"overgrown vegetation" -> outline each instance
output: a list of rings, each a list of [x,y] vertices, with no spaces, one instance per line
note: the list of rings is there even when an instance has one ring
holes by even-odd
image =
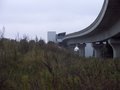
[[[64,49],[63,49],[52,43],[44,44],[46,43],[42,40],[32,40],[28,41],[27,38],[22,39],[19,41],[6,39],[1,37],[0,42],[0,90],[120,90],[120,61],[118,60],[114,60],[110,59],[106,60],[91,58],[86,59],[70,53]]]

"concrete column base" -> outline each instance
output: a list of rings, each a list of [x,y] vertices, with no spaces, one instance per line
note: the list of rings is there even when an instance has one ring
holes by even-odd
[[[92,46],[94,49],[94,56],[97,58],[102,58],[102,49],[104,46],[104,44],[102,43],[96,44],[98,43],[93,43]]]
[[[85,57],[85,50],[86,44],[84,43],[82,44],[78,44],[79,52],[79,54],[81,57]]]
[[[111,39],[110,38],[109,43],[111,46],[113,50],[113,58],[120,58],[120,40],[118,39]]]

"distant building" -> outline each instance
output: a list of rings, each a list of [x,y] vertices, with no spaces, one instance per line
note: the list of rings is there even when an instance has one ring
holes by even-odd
[[[65,37],[66,33],[67,32],[61,32],[63,33],[59,33],[56,35],[57,39],[56,37],[57,43],[59,46],[64,46],[64,42],[63,44],[62,39]]]
[[[56,32],[54,31],[49,31],[47,37],[48,35],[48,42],[51,41],[55,43],[61,44],[62,43],[62,39],[65,37],[66,33],[66,32],[56,34]]]
[[[62,32],[64,33],[59,33],[56,35],[57,43],[61,43],[63,38],[65,37],[66,33],[67,32]]]
[[[54,31],[49,31],[47,34],[48,43],[50,41],[51,41],[55,43],[57,42],[56,37],[56,32]]]

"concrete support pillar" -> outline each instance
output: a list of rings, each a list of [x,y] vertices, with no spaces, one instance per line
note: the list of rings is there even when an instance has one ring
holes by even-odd
[[[120,58],[120,39],[111,39],[110,38],[109,43],[111,46],[113,50],[113,58]]]
[[[93,43],[92,45],[94,49],[94,56],[97,58],[102,58],[102,50],[104,46],[104,44],[102,43]]]
[[[77,45],[79,49],[79,54],[81,57],[85,57],[85,48],[86,44],[84,42],[83,44],[79,44]]]
[[[68,44],[68,49],[73,52],[74,52],[74,48],[76,47],[76,44],[70,44],[69,46]]]

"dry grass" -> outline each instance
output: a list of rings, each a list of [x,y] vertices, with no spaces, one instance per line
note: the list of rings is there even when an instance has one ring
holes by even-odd
[[[9,40],[1,39],[0,42],[0,90],[120,90],[120,60],[114,60],[110,59],[104,60],[100,59],[98,60],[94,58],[90,58],[86,59],[87,58],[82,58],[76,55],[74,55],[63,49],[57,47],[56,45],[52,44],[46,44],[42,41],[29,41],[29,42],[25,39],[21,40],[20,42],[13,40]]]

